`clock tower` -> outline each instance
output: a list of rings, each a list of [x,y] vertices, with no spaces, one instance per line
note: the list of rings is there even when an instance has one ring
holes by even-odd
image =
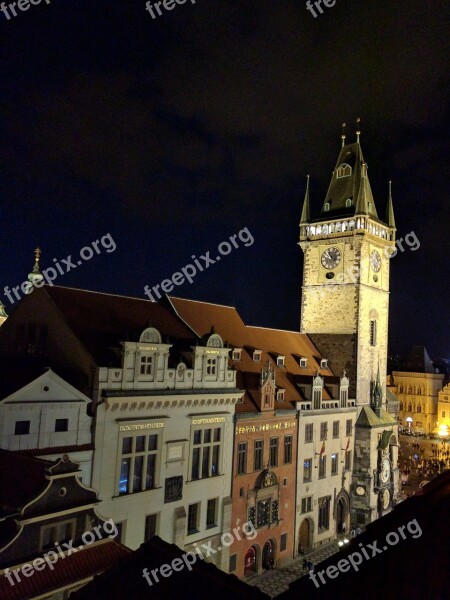
[[[304,254],[300,328],[302,333],[307,333],[329,363],[335,374],[339,376],[344,368],[348,374],[352,385],[348,393],[357,400],[358,414],[354,434],[354,453],[352,483],[352,509],[354,521],[363,524],[369,522],[391,507],[393,499],[398,492],[397,447],[397,421],[386,412],[386,381],[389,295],[389,262],[395,248],[395,224],[390,186],[385,220],[379,218],[368,176],[368,167],[363,155],[358,130],[356,142],[346,145],[346,135],[342,134],[342,146],[319,217],[311,218],[309,176],[300,223],[300,246]],[[391,433],[383,437],[384,430]]]

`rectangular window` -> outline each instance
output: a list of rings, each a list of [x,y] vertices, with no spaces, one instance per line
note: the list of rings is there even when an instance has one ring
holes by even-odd
[[[347,451],[345,455],[345,470],[351,470],[351,451]]]
[[[300,358],[300,359],[299,363],[301,368],[306,368],[307,366],[307,359],[305,358]]]
[[[326,422],[320,424],[320,440],[325,440],[327,439],[328,423]]]
[[[263,440],[256,440],[254,443],[254,471],[258,471],[262,469],[263,467],[263,452],[264,444]]]
[[[16,421],[15,426],[15,435],[24,435],[29,434],[30,430],[30,421]]]
[[[442,418],[445,418],[445,413],[446,415],[445,411],[442,411]]]
[[[246,442],[242,442],[238,444],[238,457],[237,474],[245,474],[247,471],[247,444]]]
[[[121,521],[123,522],[117,522],[115,523],[117,531],[117,536],[116,534],[115,540],[120,543],[124,543],[125,539],[125,529],[126,521]]]
[[[319,458],[319,478],[323,478],[326,477],[326,457],[325,455],[321,455]]]
[[[270,465],[271,467],[278,466],[278,452],[279,438],[277,437],[275,438],[270,438]]]
[[[308,497],[302,498],[301,503],[301,510],[302,514],[304,513],[311,512],[312,510],[312,495]]]
[[[278,356],[277,359],[277,366],[280,367],[284,367],[285,365],[285,357],[283,356]]]
[[[199,512],[200,503],[197,503],[189,505],[188,512],[187,526],[188,528],[188,534],[192,534],[198,532],[198,522]]]
[[[270,506],[271,502],[270,499],[266,499],[258,501],[257,506],[257,527],[261,527],[269,524],[270,520]]]
[[[217,372],[217,358],[209,358],[207,359],[206,368],[206,374],[210,376],[215,376]]]
[[[250,507],[248,510],[248,522],[252,524],[255,528],[256,526],[256,507]]]
[[[236,571],[237,563],[237,554],[234,554],[230,556],[229,563],[229,572],[231,573],[235,571]]]
[[[292,435],[286,435],[284,438],[284,464],[291,464],[292,462]]]
[[[55,432],[67,432],[68,430],[68,419],[56,419],[55,422]]]
[[[241,359],[241,349],[233,349],[232,354],[232,360],[235,361],[240,361]]]
[[[72,519],[73,520],[64,521],[56,524],[48,525],[41,527],[41,539],[40,550],[45,550],[54,547],[58,541],[60,543],[66,542],[74,538],[75,534],[76,520]]]
[[[370,345],[372,346],[376,346],[377,331],[376,324],[377,326],[376,320],[371,320],[370,323]]]
[[[217,514],[218,498],[209,499],[207,503],[207,508],[206,527],[209,528],[217,526]]]
[[[334,421],[333,424],[333,438],[338,438],[339,436],[339,421]]]
[[[312,423],[310,424],[306,424],[305,427],[305,443],[308,443],[313,441],[313,425]]]
[[[312,477],[312,458],[310,458],[304,460],[303,481],[304,482],[310,482]]]
[[[155,478],[156,462],[158,451],[158,434],[152,434],[150,435],[139,435],[129,436],[122,438],[122,450],[119,483],[119,494],[122,495],[152,489],[156,486]]]
[[[353,429],[352,425],[352,421],[353,420],[350,419],[346,420],[346,435],[348,436],[352,435],[352,429]]]
[[[196,480],[218,475],[220,472],[221,442],[222,436],[220,427],[212,429],[208,428],[194,430],[193,434],[192,447],[191,479]]]
[[[285,551],[287,547],[287,533],[285,533],[281,535],[280,540],[280,552]]]
[[[145,355],[140,357],[140,374],[143,375],[153,375],[153,373],[154,357],[149,355]]]
[[[332,497],[329,496],[320,498],[318,502],[319,506],[318,527],[319,532],[321,532],[329,529],[330,507],[331,498]]]
[[[146,515],[145,524],[145,541],[149,540],[157,534],[157,529],[158,515],[156,514],[152,514],[147,516]]]
[[[338,474],[338,459],[337,454],[332,454],[331,457],[331,474],[334,475]]]

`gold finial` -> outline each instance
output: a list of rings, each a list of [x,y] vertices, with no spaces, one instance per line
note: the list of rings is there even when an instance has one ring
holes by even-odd
[[[360,133],[361,135],[360,126],[361,120],[359,116],[356,120],[357,124],[357,129],[356,133],[357,137],[357,141],[359,144],[360,138]]]
[[[342,141],[342,148],[345,144],[346,134],[345,128],[346,130],[346,124],[344,121],[342,124],[342,137],[341,135]]]
[[[35,259],[36,263],[39,263],[40,257],[42,252],[38,245],[34,252],[35,256]]]

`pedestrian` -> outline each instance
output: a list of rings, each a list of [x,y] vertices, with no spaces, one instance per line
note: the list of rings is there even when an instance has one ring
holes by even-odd
[[[345,536],[346,532],[346,524],[344,521],[342,524],[342,532]]]
[[[362,531],[359,525],[356,528],[356,535],[360,535],[362,532]]]
[[[350,536],[352,540],[353,539],[356,537],[356,532],[354,526],[352,526],[352,528],[350,532]]]

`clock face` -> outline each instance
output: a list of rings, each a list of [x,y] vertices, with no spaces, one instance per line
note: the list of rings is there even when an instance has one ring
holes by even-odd
[[[376,250],[372,250],[370,257],[370,261],[372,269],[376,273],[380,271],[381,267],[381,257],[380,255]]]
[[[365,495],[365,488],[363,486],[360,486],[356,487],[356,494],[360,496],[361,496]]]
[[[389,481],[390,473],[390,463],[388,459],[384,459],[384,461],[382,462],[380,474],[380,478],[383,483],[387,483]]]
[[[390,495],[389,490],[385,489],[386,490],[383,490],[381,497],[381,501],[383,509],[384,510],[385,510],[389,507],[390,501]]]
[[[323,253],[321,257],[321,265],[327,269],[332,269],[336,267],[340,263],[341,257],[341,253],[339,249],[334,247],[326,249]]]

